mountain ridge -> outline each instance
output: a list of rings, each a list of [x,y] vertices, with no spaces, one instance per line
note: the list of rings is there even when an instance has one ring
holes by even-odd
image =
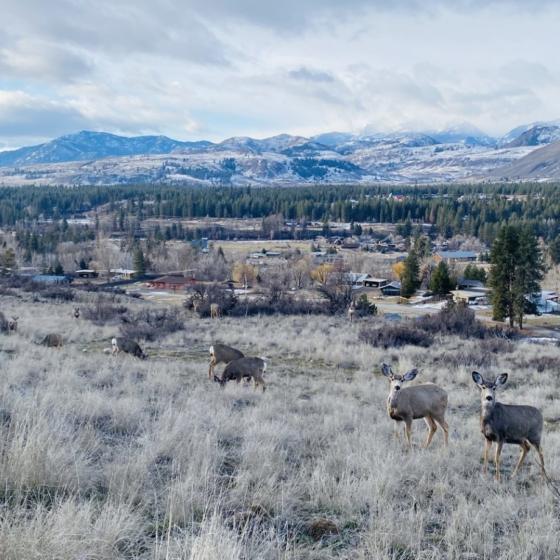
[[[187,142],[156,135],[126,137],[104,132],[84,131],[63,136],[41,144],[0,153],[0,184],[88,184],[158,182],[206,185],[224,184],[237,185],[293,184],[321,182],[423,182],[482,180],[497,173],[560,135],[560,125],[548,124],[518,127],[519,135],[506,143],[488,136],[478,129],[464,124],[438,131],[425,132],[403,131],[384,133],[367,130],[361,133],[330,132],[309,137],[281,134],[260,139],[243,136],[231,137],[217,143],[204,140]]]

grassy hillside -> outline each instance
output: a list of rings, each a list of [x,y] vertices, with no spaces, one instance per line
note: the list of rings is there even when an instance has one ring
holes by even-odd
[[[516,481],[508,479],[518,457],[517,446],[504,446],[501,485],[481,474],[482,437],[479,430],[479,394],[469,375],[473,367],[485,373],[510,372],[510,383],[500,396],[503,401],[538,405],[545,417],[544,452],[552,478],[560,476],[559,347],[497,341],[466,341],[449,336],[430,348],[375,349],[359,341],[360,322],[351,326],[341,318],[299,317],[202,320],[185,312],[184,328],[142,344],[151,357],[145,361],[104,353],[119,328],[119,318],[97,323],[72,317],[73,302],[59,304],[14,292],[2,296],[2,312],[20,317],[18,333],[0,336],[0,555],[3,560],[64,559],[333,559],[555,558],[560,554],[558,502],[540,478],[533,451]],[[449,392],[450,447],[445,450],[439,430],[430,449],[421,449],[426,429],[421,419],[413,424],[414,450],[407,452],[384,408],[389,384],[379,371],[380,361],[390,361],[400,372],[415,365],[421,371],[417,382],[435,381]],[[251,355],[268,357],[266,394],[240,383],[221,388],[208,380],[208,347],[214,340],[231,344]],[[45,348],[35,343],[48,332],[61,332],[66,342],[61,350]],[[109,302],[138,312],[152,304],[128,300]],[[82,311],[92,305],[85,297],[80,295]]]

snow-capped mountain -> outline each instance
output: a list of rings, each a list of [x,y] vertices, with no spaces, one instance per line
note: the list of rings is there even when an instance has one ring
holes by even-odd
[[[529,131],[536,131],[536,140],[540,135],[537,130],[542,129],[542,144],[548,143],[546,129],[551,129],[560,128],[560,120],[555,120],[553,121],[540,121],[527,124],[516,127],[502,137],[498,139],[498,145],[502,147],[515,143],[519,143],[520,138],[524,136],[525,139],[533,134]]]
[[[523,132],[520,135],[504,145],[506,147],[533,146],[540,146],[549,144],[560,140],[560,125],[536,125]]]
[[[399,183],[479,180],[491,176],[501,176],[499,170],[510,166],[542,145],[560,137],[560,128],[549,124],[520,129],[519,134],[504,144],[467,125],[461,125],[440,131],[380,133],[365,131],[360,134],[337,132],[326,133],[309,138],[284,134],[262,139],[235,136],[218,143],[205,141],[181,142],[162,136],[146,136],[129,138],[100,132],[82,132],[61,137],[41,145],[0,153],[0,185],[43,184],[101,184],[147,182],[210,185],[262,185],[279,184],[395,182]]]
[[[183,150],[202,149],[209,148],[213,144],[207,141],[191,142],[182,142],[163,136],[151,136],[127,137],[101,132],[82,131],[75,134],[65,135],[46,143],[11,151],[0,152],[0,166],[22,166],[43,163],[56,163],[72,161],[81,161],[111,157],[170,153],[179,149]]]

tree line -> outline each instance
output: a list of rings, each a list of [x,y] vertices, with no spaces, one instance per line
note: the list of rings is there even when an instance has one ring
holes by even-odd
[[[268,187],[264,188],[240,187],[176,187],[153,185],[0,188],[0,227],[13,226],[18,222],[42,219],[62,219],[101,209],[114,215],[121,222],[124,215],[134,215],[139,222],[147,218],[178,219],[211,217],[218,218],[264,218],[271,215],[282,215],[284,219],[302,222],[318,221],[371,222],[401,224],[430,223],[436,232],[447,237],[458,234],[473,235],[488,243],[492,242],[503,224],[530,226],[535,234],[548,240],[555,240],[560,234],[560,184],[523,183],[509,184],[411,186],[319,186],[291,188]]]

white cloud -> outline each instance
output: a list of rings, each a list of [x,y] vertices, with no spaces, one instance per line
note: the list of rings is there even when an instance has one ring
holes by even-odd
[[[500,133],[520,123],[560,117],[560,61],[556,55],[560,7],[555,1],[481,0],[287,0],[281,3],[258,0],[163,0],[82,1],[4,0],[0,39],[0,97],[13,108],[0,114],[0,144],[22,143],[84,128],[127,133],[163,133],[183,139],[206,137],[215,141],[234,134],[264,136],[280,132],[308,134],[336,129],[349,130],[368,126],[379,131],[406,127],[429,128],[466,120],[491,133]]]

